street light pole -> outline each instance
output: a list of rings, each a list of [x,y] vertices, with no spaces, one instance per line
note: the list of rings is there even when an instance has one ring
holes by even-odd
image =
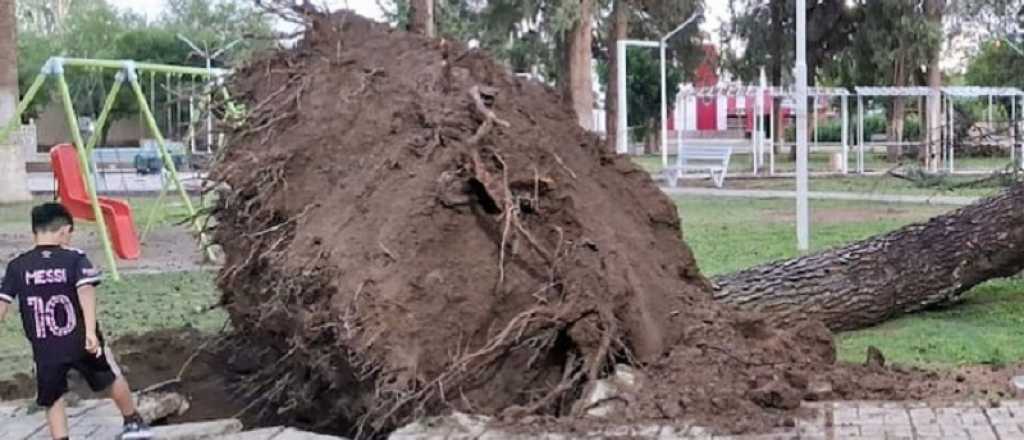
[[[663,167],[668,167],[668,132],[667,123],[668,119],[667,98],[667,73],[666,58],[667,42],[676,34],[683,30],[703,14],[703,11],[697,10],[684,22],[675,29],[664,36],[660,41],[660,65],[661,87],[661,141],[662,163]]]
[[[796,77],[796,114],[797,170],[796,175],[797,197],[796,205],[797,213],[797,233],[798,249],[803,252],[809,251],[809,206],[808,193],[809,187],[808,164],[808,139],[807,122],[808,76],[806,60],[806,0],[796,0],[797,23],[796,38],[796,47],[797,53],[795,69]]]
[[[204,41],[204,49],[200,49],[196,44],[181,34],[176,34],[177,38],[184,42],[192,48],[195,54],[205,58],[209,81],[215,81],[220,78],[214,76],[214,70],[211,62],[241,42],[243,39],[236,39],[215,52],[211,54],[208,43]],[[213,129],[213,116],[210,108],[210,103],[208,103],[206,123],[207,127],[206,131],[207,145],[207,149],[212,149],[213,143],[212,135]],[[209,95],[212,97],[208,100],[212,102],[213,89],[211,87]]]

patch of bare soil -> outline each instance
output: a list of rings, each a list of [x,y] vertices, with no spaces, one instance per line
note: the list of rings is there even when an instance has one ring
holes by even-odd
[[[239,365],[233,356],[221,354],[222,343],[191,329],[159,330],[141,335],[124,336],[111,344],[119,364],[135,392],[156,385],[165,384],[160,389],[179,392],[189,399],[190,410],[181,416],[171,418],[162,422],[175,423],[221,419],[242,415],[246,423],[255,425],[263,422],[244,417],[244,402],[231,396],[236,383],[244,377],[247,367]],[[18,374],[8,381],[0,381],[0,395],[5,400],[34,398],[36,382],[31,374]],[[71,373],[69,383],[71,392],[80,397],[100,397],[91,392],[88,386],[76,373]],[[174,381],[179,373],[183,373],[180,381]]]

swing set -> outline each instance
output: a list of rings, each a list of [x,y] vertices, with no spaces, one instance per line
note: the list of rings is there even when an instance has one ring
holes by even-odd
[[[175,191],[186,209],[192,226],[199,235],[201,246],[212,261],[214,256],[190,198],[182,183],[173,159],[168,151],[166,142],[140,83],[139,76],[143,73],[171,75],[188,75],[206,79],[208,84],[221,86],[221,92],[226,100],[231,99],[220,80],[228,73],[225,69],[188,67],[138,62],[127,60],[107,60],[52,57],[44,65],[16,108],[13,118],[0,130],[0,139],[5,139],[20,123],[22,116],[49,77],[55,78],[72,140],[74,145],[58,145],[52,149],[50,155],[58,185],[58,196],[74,217],[96,222],[111,276],[115,280],[120,280],[115,253],[123,259],[134,259],[139,257],[138,237],[128,204],[119,200],[98,197],[93,174],[98,172],[91,159],[125,80],[134,94],[146,125],[156,142],[157,153],[163,165],[160,196],[150,212],[146,227],[147,232],[168,190]],[[117,72],[94,128],[87,141],[82,138],[77,115],[65,75],[65,69],[73,67],[102,71],[113,70]]]

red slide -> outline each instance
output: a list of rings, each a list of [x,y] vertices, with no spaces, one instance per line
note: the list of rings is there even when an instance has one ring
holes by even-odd
[[[61,144],[52,148],[50,152],[51,163],[57,183],[58,196],[61,202],[74,218],[95,221],[95,216],[83,180],[77,152],[74,146],[67,144]],[[115,251],[119,258],[129,260],[137,259],[140,255],[140,246],[130,205],[123,200],[99,197],[98,201]]]

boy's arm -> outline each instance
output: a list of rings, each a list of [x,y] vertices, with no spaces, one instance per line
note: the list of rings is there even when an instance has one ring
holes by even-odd
[[[79,259],[74,281],[83,314],[86,337],[86,350],[90,353],[100,356],[102,354],[97,335],[96,286],[100,284],[102,276],[99,270],[93,266],[90,260],[84,255]]]
[[[77,291],[84,316],[86,335],[86,349],[91,353],[96,353],[99,348],[96,327],[96,289],[94,285],[89,284],[85,284],[77,288]]]
[[[12,269],[10,264],[7,265],[4,276],[0,281],[0,322],[4,321],[10,308],[10,304],[14,301],[16,294],[16,289],[14,283],[13,269]]]

